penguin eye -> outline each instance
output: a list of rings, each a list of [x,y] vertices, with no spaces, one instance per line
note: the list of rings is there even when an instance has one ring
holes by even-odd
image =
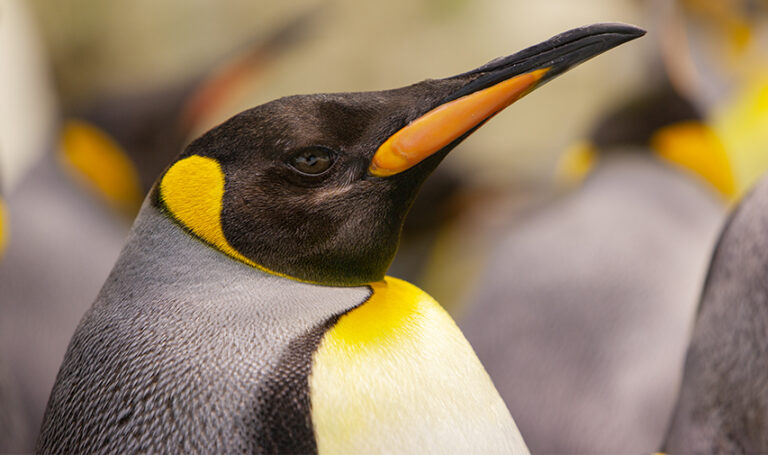
[[[303,150],[293,156],[290,162],[291,166],[303,174],[312,175],[318,175],[323,173],[330,168],[333,163],[333,153],[329,150],[323,147],[312,147]]]

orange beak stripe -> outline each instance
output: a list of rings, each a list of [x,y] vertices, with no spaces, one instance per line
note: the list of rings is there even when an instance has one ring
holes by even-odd
[[[405,171],[443,148],[464,134],[532,91],[544,75],[548,72],[549,67],[516,76],[484,89],[438,106],[401,129],[386,140],[375,153],[369,169],[370,174],[380,177],[390,176]]]

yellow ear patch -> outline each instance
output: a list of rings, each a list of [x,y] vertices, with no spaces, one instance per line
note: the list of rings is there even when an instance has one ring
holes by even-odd
[[[100,129],[88,123],[77,120],[70,120],[65,123],[61,131],[59,153],[64,162],[70,166],[86,184],[95,189],[110,205],[132,217],[137,212],[142,202],[143,194],[139,180],[138,173],[133,163],[122,148],[106,133]]]
[[[221,222],[222,200],[225,189],[225,176],[218,161],[212,158],[193,155],[175,162],[160,180],[160,199],[173,217],[200,238],[224,253],[237,260],[269,274],[307,283],[311,282],[271,270],[244,256],[229,244],[224,234]]]
[[[733,171],[725,147],[720,139],[712,129],[706,125],[698,122],[682,122],[659,129],[651,139],[651,146],[660,157],[685,168],[697,174],[707,181],[728,200],[732,200],[736,195],[737,191]]]
[[[218,162],[211,158],[194,155],[178,161],[167,171],[160,183],[160,197],[174,218],[188,228],[196,235],[226,254],[249,265],[264,269],[235,250],[228,242],[224,236],[221,223],[222,199],[224,192],[224,175]]]

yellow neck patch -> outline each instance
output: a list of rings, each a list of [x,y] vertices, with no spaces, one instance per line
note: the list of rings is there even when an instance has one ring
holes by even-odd
[[[396,453],[499,453],[528,454],[527,450],[510,414],[474,352],[449,315],[427,294],[407,282],[387,276],[383,281],[371,284],[374,293],[366,302],[344,315],[324,335],[314,355],[309,382],[313,425],[319,454]]]
[[[737,196],[737,190],[734,175],[726,149],[719,137],[709,126],[698,122],[680,122],[660,129],[651,137],[651,146],[661,158],[694,172],[712,185],[726,200],[731,201]]]
[[[65,123],[61,132],[59,152],[61,159],[90,187],[94,190],[113,207],[129,216],[135,215],[141,204],[143,195],[137,170],[122,148],[108,135],[99,128],[79,120],[70,120]]]
[[[301,281],[287,275],[267,269],[241,254],[229,244],[224,235],[221,222],[222,200],[224,193],[225,177],[218,161],[212,158],[193,155],[178,161],[166,172],[160,183],[160,198],[174,218],[203,240],[234,259],[270,274]]]
[[[419,299],[425,296],[424,292],[407,282],[391,277],[387,277],[382,281],[369,284],[373,291],[371,296],[366,303],[340,319],[333,329],[332,339],[344,340],[344,345],[358,349],[381,340],[395,331],[400,330],[406,325],[408,318],[418,310]]]

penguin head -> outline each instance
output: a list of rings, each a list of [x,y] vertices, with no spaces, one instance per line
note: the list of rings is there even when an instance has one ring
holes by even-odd
[[[304,95],[282,98],[240,113],[191,143],[161,177],[153,195],[155,204],[194,235],[231,257],[271,273],[309,282],[333,285],[358,285],[382,279],[396,251],[402,224],[421,184],[452,148],[501,110],[545,82],[592,57],[643,34],[642,30],[622,24],[599,24],[570,31],[510,56],[498,59],[471,71],[443,79],[429,80],[394,90],[374,92]]]

